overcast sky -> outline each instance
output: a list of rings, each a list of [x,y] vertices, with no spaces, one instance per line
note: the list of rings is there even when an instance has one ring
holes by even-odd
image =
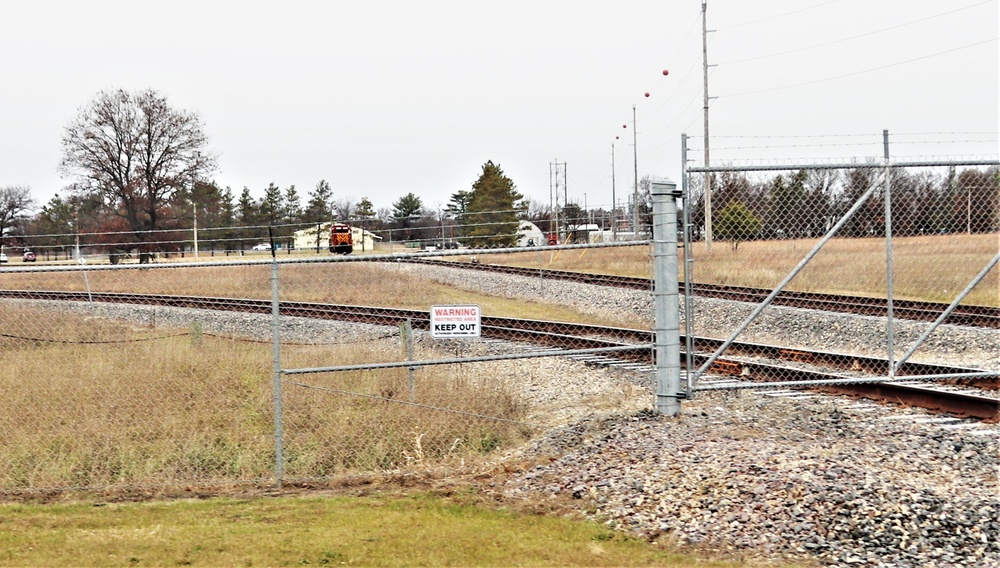
[[[469,190],[487,159],[499,164],[524,195],[548,206],[551,194],[550,163],[566,163],[569,199],[593,207],[610,205],[613,176],[619,202],[632,186],[636,164],[639,174],[680,179],[680,137],[689,134],[691,157],[700,161],[703,153],[701,0],[621,0],[614,2],[547,0],[304,1],[265,2],[212,0],[160,2],[90,0],[0,2],[0,186],[27,185],[41,206],[70,182],[57,174],[64,128],[100,90],[154,88],[174,107],[199,114],[220,166],[213,179],[238,194],[247,186],[256,198],[271,181],[283,188],[294,184],[303,198],[324,178],[332,185],[336,199],[368,197],[378,208],[387,208],[403,194],[415,192],[431,210],[445,205],[456,191]],[[998,157],[998,0],[708,0],[711,161],[824,161],[882,155],[881,130],[888,129],[893,158]],[[636,108],[637,142],[633,147],[633,104]]]

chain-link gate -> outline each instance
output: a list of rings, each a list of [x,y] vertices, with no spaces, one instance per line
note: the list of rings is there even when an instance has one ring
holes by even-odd
[[[951,374],[967,378],[997,376],[998,357],[997,313],[1000,301],[997,265],[1000,254],[1000,178],[996,161],[894,163],[887,161],[862,163],[690,167],[685,180],[690,203],[685,283],[690,292],[688,335],[720,339],[701,348],[713,355],[689,364],[689,390],[751,387],[717,379],[746,370],[724,358],[740,357],[739,344],[757,343],[782,347],[770,356],[789,368],[769,375],[787,381],[795,378],[794,368],[817,358],[816,351],[883,359],[877,368],[843,367],[827,380],[800,381],[804,384],[871,382],[897,378],[936,380],[947,376],[911,370],[907,365],[918,360],[952,366]],[[717,378],[699,386],[699,379],[710,374]]]

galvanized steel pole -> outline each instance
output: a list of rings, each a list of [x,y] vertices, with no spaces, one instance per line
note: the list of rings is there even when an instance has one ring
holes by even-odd
[[[680,401],[683,396],[680,386],[680,339],[677,240],[677,198],[682,197],[675,182],[667,180],[656,180],[652,182],[651,193],[653,208],[654,301],[655,319],[655,362],[657,391],[655,403],[657,412],[670,416],[674,416],[680,413]]]
[[[694,384],[693,376],[694,368],[694,318],[693,295],[693,267],[694,261],[692,247],[691,222],[690,211],[692,203],[690,197],[689,174],[687,170],[687,135],[682,132],[681,139],[682,186],[683,219],[684,277],[684,289],[685,355],[686,385],[685,389],[687,396],[691,397]]]
[[[272,344],[273,384],[274,424],[275,452],[275,474],[276,486],[279,490],[282,486],[283,474],[283,427],[282,404],[282,377],[280,357],[280,304],[278,263],[274,252],[273,235],[271,239],[272,250],[271,274],[270,278],[272,297]]]
[[[887,346],[888,378],[892,379],[895,375],[895,339],[894,334],[895,330],[894,313],[894,276],[892,242],[892,215],[891,192],[891,178],[888,131],[883,129],[884,163],[885,167],[884,184],[884,201],[886,260],[887,282]]]

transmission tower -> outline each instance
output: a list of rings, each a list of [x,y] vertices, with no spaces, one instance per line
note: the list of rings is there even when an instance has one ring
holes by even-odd
[[[560,183],[563,191],[563,207],[568,201],[568,196],[566,170],[566,162],[559,162],[555,160],[549,164],[550,168],[550,206],[552,213],[550,220],[549,235],[555,235],[558,240],[562,241],[559,231],[559,216],[560,212],[559,197]]]

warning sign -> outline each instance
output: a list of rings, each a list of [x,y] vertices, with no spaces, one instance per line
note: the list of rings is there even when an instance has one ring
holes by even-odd
[[[430,314],[431,334],[433,338],[481,337],[481,314],[479,305],[442,305],[440,306],[432,306]]]

